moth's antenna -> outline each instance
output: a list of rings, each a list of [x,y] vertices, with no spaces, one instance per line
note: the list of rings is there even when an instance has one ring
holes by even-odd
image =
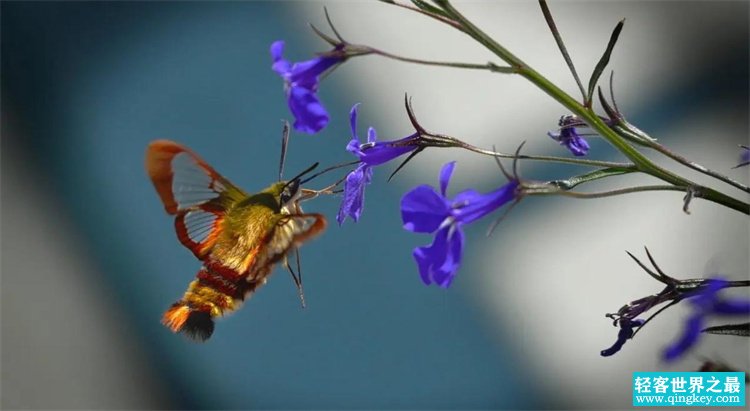
[[[282,181],[283,172],[288,144],[290,129],[288,121],[284,120],[283,122],[282,141],[281,150],[281,154],[279,166],[279,181]]]
[[[300,181],[300,184],[304,184],[321,175],[328,172],[336,169],[354,165],[355,165],[361,162],[359,161],[351,161],[353,162],[344,163],[332,166],[329,167],[309,177],[302,181]]]
[[[282,191],[287,188],[290,184],[295,183],[299,183],[299,181],[301,177],[315,169],[319,164],[319,162],[315,162],[314,164],[293,178],[287,181],[282,188]]]
[[[319,163],[320,162],[315,162],[315,163],[302,172],[298,174],[298,175],[288,181],[299,181],[301,177],[318,167]]]

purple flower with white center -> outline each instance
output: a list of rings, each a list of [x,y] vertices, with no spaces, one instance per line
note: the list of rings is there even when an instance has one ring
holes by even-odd
[[[289,108],[295,118],[294,129],[309,134],[314,134],[320,131],[327,125],[329,118],[327,111],[319,100],[316,94],[318,88],[319,76],[328,70],[346,60],[346,56],[337,48],[330,52],[306,61],[292,63],[283,58],[284,41],[276,41],[270,46],[270,51],[273,62],[272,69],[284,79]]]
[[[611,347],[600,352],[601,356],[610,356],[620,351],[626,341],[632,338],[634,334],[634,329],[642,326],[646,321],[642,319],[637,319],[633,320],[626,318],[616,320],[620,328],[616,342]]]
[[[418,266],[422,281],[427,285],[434,283],[441,287],[446,288],[450,286],[461,263],[464,240],[462,226],[473,222],[491,213],[511,201],[517,198],[519,182],[514,179],[491,193],[482,194],[470,189],[457,194],[453,200],[449,200],[446,196],[447,187],[456,162],[449,162],[442,167],[439,178],[440,194],[430,185],[420,185],[404,195],[401,202],[402,221],[406,230],[421,233],[436,233],[432,245],[415,248],[413,254]]]
[[[685,328],[680,338],[664,350],[663,357],[665,361],[672,361],[680,357],[695,345],[704,327],[707,317],[712,316],[747,316],[750,312],[750,301],[742,299],[731,299],[720,296],[719,291],[730,286],[727,281],[716,279],[711,279],[706,286],[689,297],[694,310],[685,323]]]
[[[560,128],[558,132],[548,132],[548,136],[554,140],[565,146],[576,156],[584,156],[587,154],[590,147],[587,141],[577,133],[576,127],[585,126],[587,125],[574,116],[568,115],[561,117],[559,124]]]
[[[355,104],[352,108],[350,114],[350,122],[352,138],[345,149],[359,158],[360,164],[355,170],[348,174],[345,181],[343,199],[336,219],[341,226],[348,215],[356,222],[360,218],[363,206],[365,186],[371,182],[373,166],[380,165],[418,148],[418,135],[414,134],[399,140],[378,142],[375,128],[369,127],[367,143],[361,144],[357,133],[357,109],[359,104]]]

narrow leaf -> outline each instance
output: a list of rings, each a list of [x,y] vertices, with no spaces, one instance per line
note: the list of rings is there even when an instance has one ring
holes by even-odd
[[[732,335],[739,336],[750,337],[750,323],[743,323],[741,324],[729,324],[711,327],[706,328],[702,330],[703,333],[725,335]]]
[[[554,184],[564,190],[569,190],[581,184],[592,181],[612,176],[630,173],[634,171],[630,169],[616,168],[604,168],[573,177],[566,180],[557,180],[553,181]]]
[[[604,96],[601,87],[598,87],[598,94],[600,103],[610,119],[618,121],[621,117],[619,113],[614,109],[612,107],[608,102]]]
[[[396,174],[399,171],[411,160],[425,148],[423,147],[419,147],[411,153],[410,154],[391,174],[388,179],[388,182],[392,181],[391,180]]]
[[[587,101],[591,101],[596,86],[601,75],[609,62],[610,57],[624,24],[624,19],[617,23],[617,25],[613,31],[606,49],[604,53],[595,68],[590,79],[588,88]]]
[[[582,84],[571,58],[570,57],[559,31],[557,28],[553,18],[545,0],[538,0],[546,21],[562,55],[582,94],[582,98],[586,99],[586,95]],[[590,101],[584,101],[584,105],[588,106],[590,105]]]

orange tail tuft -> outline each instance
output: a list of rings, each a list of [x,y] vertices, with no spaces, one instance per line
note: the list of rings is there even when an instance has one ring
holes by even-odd
[[[207,340],[212,335],[214,328],[214,323],[209,312],[192,309],[183,301],[178,301],[171,306],[164,314],[162,318],[162,323],[174,332],[182,332],[191,338],[201,342]]]

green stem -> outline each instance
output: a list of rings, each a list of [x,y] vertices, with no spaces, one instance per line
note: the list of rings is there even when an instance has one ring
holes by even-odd
[[[460,24],[464,32],[476,40],[511,66],[516,68],[519,74],[524,77],[582,119],[593,129],[618,150],[634,163],[638,170],[653,176],[673,185],[680,191],[686,191],[690,187],[699,187],[695,183],[658,166],[629,144],[620,136],[608,126],[590,109],[586,108],[576,100],[495,41],[455,9],[448,0],[436,0],[435,2],[456,22]],[[701,187],[701,197],[708,200],[725,206],[745,214],[750,214],[750,204],[741,201],[707,187]]]

